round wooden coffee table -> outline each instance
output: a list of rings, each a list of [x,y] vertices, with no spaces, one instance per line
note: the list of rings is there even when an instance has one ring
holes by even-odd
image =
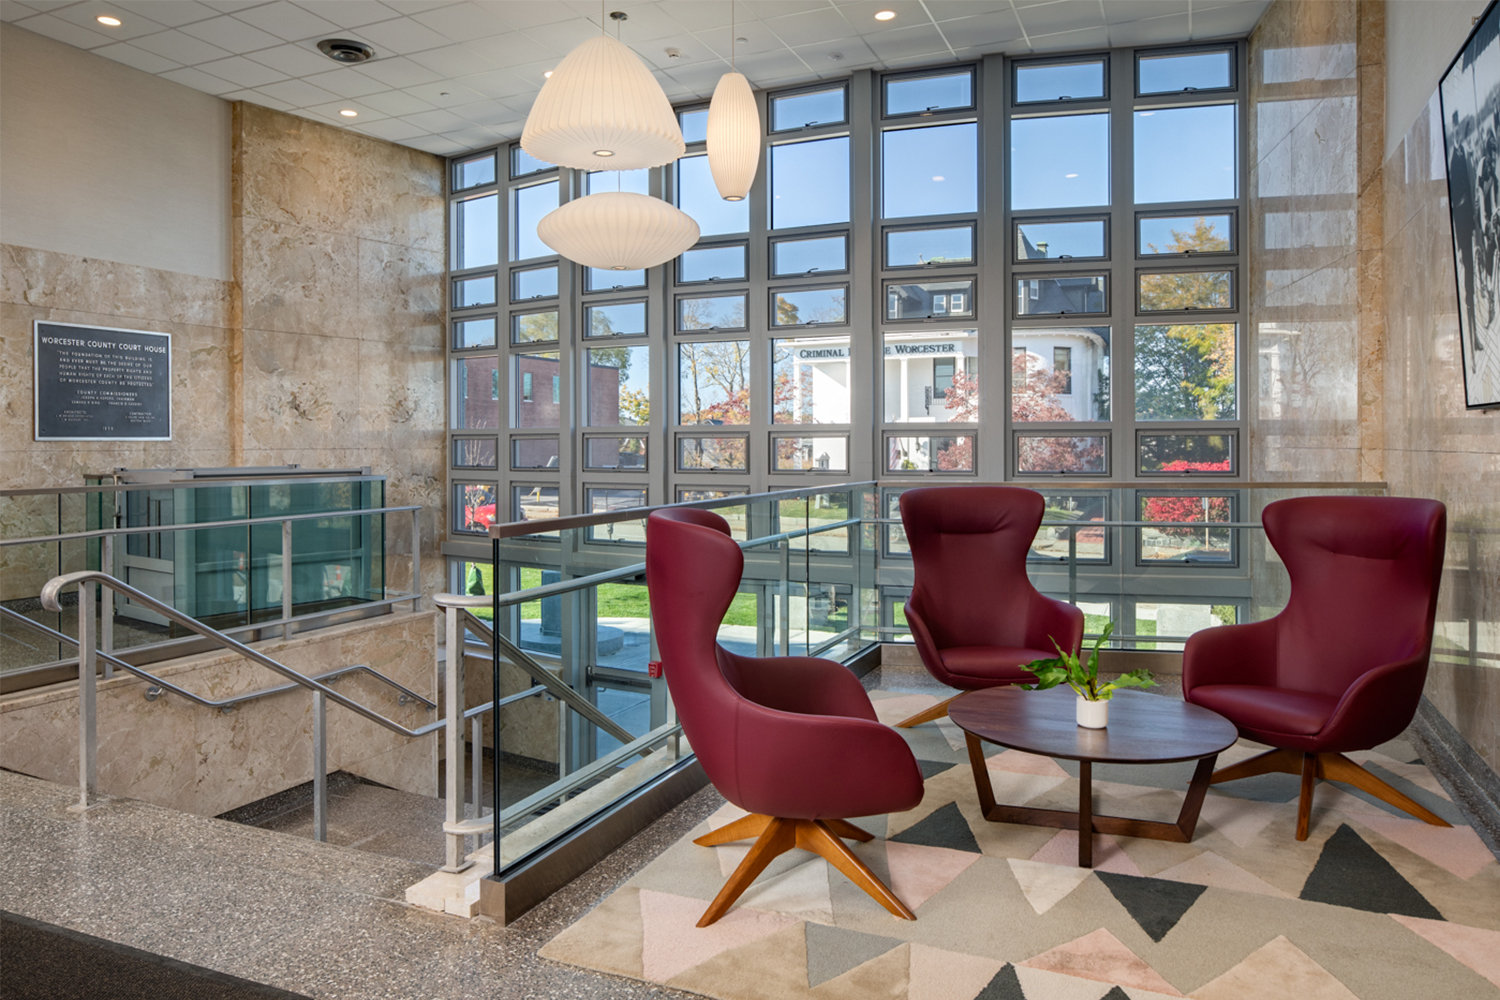
[[[1074,692],[1063,685],[1046,691],[1026,691],[1007,686],[965,693],[950,704],[949,719],[964,730],[982,811],[987,820],[1064,828],[1077,827],[1079,834],[1079,867],[1092,867],[1092,832],[1190,843],[1218,754],[1237,742],[1237,727],[1216,712],[1171,698],[1127,690],[1117,691],[1111,703],[1108,728],[1095,730],[1076,725]],[[1092,806],[1092,763],[1159,764],[1199,760],[1176,823],[1093,814]],[[981,741],[1029,753],[1080,762],[1079,808],[1077,812],[997,804]]]

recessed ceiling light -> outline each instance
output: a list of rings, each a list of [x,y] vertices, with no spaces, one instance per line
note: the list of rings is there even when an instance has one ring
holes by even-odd
[[[95,18],[97,22],[107,26],[114,27],[121,26],[122,22],[120,19],[109,15],[100,15]]]
[[[544,78],[549,78],[553,75],[553,71],[548,71],[544,72]]]
[[[896,16],[896,12],[889,9],[876,12],[874,16],[876,20],[883,21],[893,20]]]
[[[601,157],[610,157],[614,155],[614,151],[606,149],[598,149],[594,151],[594,155]]]
[[[359,114],[356,110],[350,109],[341,109],[339,113],[343,116],[348,117],[355,117]]]

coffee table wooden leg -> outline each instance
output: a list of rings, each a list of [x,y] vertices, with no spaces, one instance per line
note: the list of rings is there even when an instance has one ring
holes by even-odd
[[[1091,773],[1092,761],[1080,761],[1078,827],[1078,863],[1081,868],[1092,868],[1092,839],[1093,833]]]
[[[966,740],[969,757],[974,776],[981,813],[988,819],[996,804],[993,789],[980,738],[973,734],[966,732]]]
[[[1191,842],[1211,778],[1218,754],[1215,754],[1199,760],[1181,809],[1176,825],[1182,836],[1182,842],[1186,843]]]

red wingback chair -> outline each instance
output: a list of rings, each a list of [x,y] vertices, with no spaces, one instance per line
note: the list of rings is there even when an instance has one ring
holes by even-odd
[[[1313,788],[1318,778],[1351,784],[1434,825],[1450,825],[1343,755],[1350,751],[1369,749],[1402,733],[1415,714],[1427,672],[1445,543],[1445,507],[1434,500],[1373,497],[1305,497],[1272,502],[1262,513],[1266,534],[1287,568],[1292,588],[1283,612],[1266,621],[1201,630],[1186,641],[1183,658],[1184,699],[1220,713],[1236,724],[1242,736],[1277,748],[1214,773],[1215,783],[1271,772],[1302,775],[1296,839],[1307,839]]]
[[[1045,511],[1043,496],[1032,490],[1012,487],[968,486],[909,489],[900,496],[901,516],[915,566],[915,583],[905,606],[905,615],[923,663],[934,677],[946,685],[965,691],[1036,680],[1022,665],[1058,655],[1052,640],[1069,652],[1077,652],[1083,639],[1084,617],[1078,607],[1043,596],[1031,583],[1026,572],[1026,558]],[[905,728],[946,716],[951,698],[898,724]]]
[[[700,928],[717,921],[774,858],[796,846],[820,854],[896,916],[915,920],[910,910],[853,854],[840,838],[868,841],[874,838],[846,818],[910,810],[923,798],[923,777],[911,750],[899,735],[878,721],[867,693],[852,672],[834,661],[808,657],[753,658],[737,655],[716,644],[716,633],[741,580],[744,558],[722,517],[696,508],[654,511],[647,524],[647,581],[662,667],[683,729],[709,779],[727,800],[751,814],[695,840],[704,847],[756,837],[754,845],[699,921]]]

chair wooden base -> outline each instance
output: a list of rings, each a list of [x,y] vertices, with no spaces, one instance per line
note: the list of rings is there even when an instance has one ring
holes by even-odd
[[[725,914],[739,897],[775,858],[795,847],[810,851],[824,858],[895,916],[910,920],[917,918],[839,838],[864,842],[874,840],[873,835],[843,820],[802,820],[751,814],[696,839],[695,844],[710,846],[756,837],[756,841],[698,922],[697,927],[709,926]]]
[[[928,708],[896,724],[894,728],[909,728],[939,719],[947,717],[950,704],[964,693],[960,691],[960,695],[955,695]]]
[[[1399,808],[1431,825],[1446,827],[1450,824],[1342,754],[1336,753],[1307,753],[1283,749],[1270,751],[1214,772],[1210,782],[1215,784],[1268,773],[1287,773],[1301,775],[1301,784],[1296,839],[1302,842],[1308,838],[1313,789],[1317,779],[1330,780],[1348,784]]]

